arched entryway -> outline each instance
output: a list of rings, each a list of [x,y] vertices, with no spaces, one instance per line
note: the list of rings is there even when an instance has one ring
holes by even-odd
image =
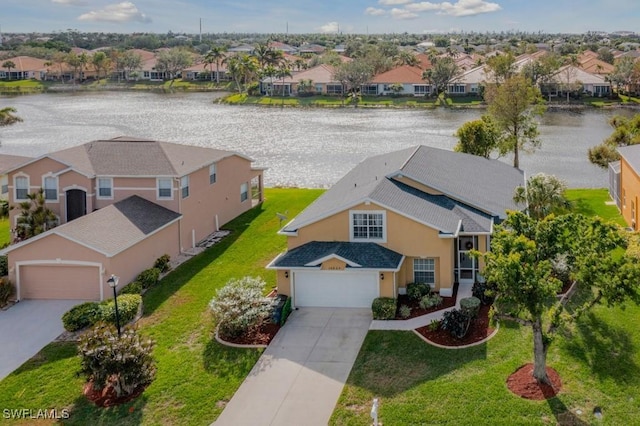
[[[73,220],[79,217],[86,215],[86,193],[84,190],[76,189],[66,190],[66,221],[68,222]]]

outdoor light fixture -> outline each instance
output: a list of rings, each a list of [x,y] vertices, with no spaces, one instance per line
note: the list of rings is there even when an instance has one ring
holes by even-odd
[[[289,273],[290,272],[286,271],[284,273],[285,278],[289,278]]]
[[[116,324],[118,335],[119,338],[121,334],[119,315],[117,300],[117,295],[116,290],[118,283],[119,279],[120,278],[112,274],[108,280],[107,281],[108,285],[113,289],[114,300],[115,308]]]
[[[384,280],[384,273],[381,272],[380,275],[380,280]]]

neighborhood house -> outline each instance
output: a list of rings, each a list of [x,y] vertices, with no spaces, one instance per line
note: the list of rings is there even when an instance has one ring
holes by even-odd
[[[369,158],[358,165],[313,203],[278,232],[287,237],[287,250],[272,261],[267,268],[277,270],[277,291],[292,297],[294,306],[369,307],[375,297],[394,297],[405,292],[408,283],[416,282],[427,283],[443,296],[452,296],[455,283],[470,284],[481,279],[481,266],[470,254],[471,250],[487,251],[493,227],[506,218],[506,211],[518,209],[513,200],[515,188],[525,184],[524,172],[499,161],[425,146],[419,146]]]
[[[56,214],[59,225],[29,239],[15,243],[0,253],[8,256],[9,279],[17,286],[16,298],[101,300],[110,296],[106,281],[111,274],[119,276],[121,287],[131,281],[143,270],[152,266],[155,259],[166,253],[173,257],[195,248],[197,243],[237,216],[263,200],[263,169],[251,167],[252,160],[238,153],[215,149],[127,137],[120,137],[108,140],[98,140],[24,161],[3,171],[6,177],[9,205],[14,206],[29,200],[29,195],[42,189],[46,206]],[[18,206],[10,211],[11,225],[15,230],[21,210]]]

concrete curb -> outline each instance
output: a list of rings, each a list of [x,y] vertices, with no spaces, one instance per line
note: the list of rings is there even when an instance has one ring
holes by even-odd
[[[267,345],[259,345],[241,344],[237,344],[230,342],[228,342],[219,337],[218,331],[218,327],[217,326],[214,335],[216,341],[221,344],[229,347],[238,348],[246,348],[250,349],[254,348],[266,348],[269,346]]]
[[[447,346],[438,344],[429,340],[422,335],[416,330],[412,330],[417,336],[427,343],[433,346],[443,349],[454,349],[452,350],[460,349],[464,349],[480,345],[490,340],[496,335],[500,327],[498,323],[494,332],[493,332],[488,336],[480,341],[472,343],[467,345],[457,346]]]

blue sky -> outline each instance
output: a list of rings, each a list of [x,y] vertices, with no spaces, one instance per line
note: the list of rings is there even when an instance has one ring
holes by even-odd
[[[446,1],[392,0],[126,0],[2,0],[0,11],[0,27],[3,32],[48,32],[72,29],[101,32],[178,32],[197,33],[199,18],[203,23],[203,32],[258,32],[265,33],[284,32],[288,23],[289,33],[334,32],[339,30],[344,33],[381,33],[404,32],[415,33],[461,31],[505,31],[512,30],[581,33],[591,30],[605,31],[628,30],[640,32],[640,2],[636,0],[452,0]]]

